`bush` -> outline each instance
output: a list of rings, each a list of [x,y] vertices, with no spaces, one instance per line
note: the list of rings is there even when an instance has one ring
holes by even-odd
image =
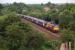
[[[45,40],[41,34],[37,33],[36,34],[32,34],[27,37],[28,38],[27,43],[25,46],[29,48],[40,49],[41,49],[41,47],[45,44]]]

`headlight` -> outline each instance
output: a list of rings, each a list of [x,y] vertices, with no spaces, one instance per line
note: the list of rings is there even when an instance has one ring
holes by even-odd
[[[58,31],[59,31],[59,27],[57,26],[56,26],[52,29]]]

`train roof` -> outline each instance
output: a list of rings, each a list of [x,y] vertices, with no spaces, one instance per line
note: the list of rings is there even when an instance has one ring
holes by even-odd
[[[42,22],[47,22],[47,21],[40,19],[30,16],[25,15],[17,14],[18,15],[24,16],[35,20]],[[58,24],[52,23],[56,26],[58,26]]]
[[[28,16],[26,17],[28,17],[38,21],[45,22],[47,21],[45,21],[34,17]]]
[[[38,20],[42,22],[46,22],[46,21],[39,19]]]
[[[46,21],[36,18],[32,17],[36,20],[42,22],[46,22]]]

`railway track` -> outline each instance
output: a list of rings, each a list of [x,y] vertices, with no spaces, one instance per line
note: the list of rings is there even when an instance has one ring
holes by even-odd
[[[44,33],[45,37],[48,39],[60,39],[60,34],[58,33],[53,33],[46,29],[38,25],[31,22],[27,20],[22,18],[21,20],[24,24],[25,23],[29,24],[35,27],[33,28],[37,30],[40,32]]]

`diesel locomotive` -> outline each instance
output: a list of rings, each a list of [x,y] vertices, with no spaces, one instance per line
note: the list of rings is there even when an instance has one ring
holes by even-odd
[[[58,33],[59,31],[59,25],[55,24],[54,23],[43,20],[29,16],[23,15],[20,16],[25,19],[34,23],[47,29],[54,33]]]

